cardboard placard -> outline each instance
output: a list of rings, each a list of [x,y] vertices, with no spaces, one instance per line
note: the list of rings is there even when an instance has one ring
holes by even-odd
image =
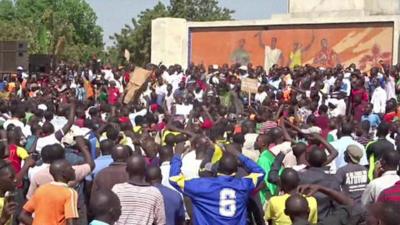
[[[130,73],[130,80],[126,88],[126,93],[123,101],[126,105],[127,104],[133,100],[135,96],[135,95],[139,94],[136,92],[145,84],[147,79],[150,77],[152,71],[146,70],[140,67],[136,67],[134,71]]]
[[[247,78],[243,78],[242,80],[241,78],[241,91],[251,93],[257,93],[258,91],[258,85],[259,81],[256,79]]]

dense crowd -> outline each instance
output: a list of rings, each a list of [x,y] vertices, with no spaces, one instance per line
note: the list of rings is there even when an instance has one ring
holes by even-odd
[[[0,225],[11,224],[43,225],[60,224],[123,225],[240,224],[275,225],[338,224],[400,225],[400,178],[399,174],[400,118],[400,67],[381,63],[364,72],[353,64],[348,67],[325,68],[308,65],[291,68],[274,66],[268,71],[252,65],[212,65],[207,67],[191,64],[184,71],[180,65],[146,65],[149,76],[127,103],[124,98],[137,78],[132,75],[139,68],[132,65],[120,68],[68,65],[60,63],[51,74],[29,73],[18,67],[18,74],[4,74],[0,76]],[[257,79],[257,93],[241,92],[241,82],[244,78]]]

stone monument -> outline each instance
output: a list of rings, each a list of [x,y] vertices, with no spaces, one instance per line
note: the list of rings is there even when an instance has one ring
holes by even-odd
[[[390,26],[392,30],[390,35],[385,36],[390,38],[392,46],[391,54],[393,63],[397,63],[398,59],[400,19],[400,0],[288,0],[288,13],[274,15],[269,19],[234,21],[190,22],[183,19],[173,18],[160,18],[152,21],[152,47],[151,62],[157,64],[162,61],[165,65],[169,65],[177,63],[186,68],[189,62],[193,59],[192,36],[193,32],[200,29],[204,30],[242,29],[266,29],[285,26],[300,27],[313,25],[322,26],[341,26],[346,27],[354,25],[364,24],[373,28],[377,24],[385,24]],[[377,40],[382,40],[380,35]],[[209,43],[214,42],[210,38]],[[217,50],[214,54],[220,54]],[[250,41],[256,40],[252,37]],[[249,45],[247,40],[246,47]]]

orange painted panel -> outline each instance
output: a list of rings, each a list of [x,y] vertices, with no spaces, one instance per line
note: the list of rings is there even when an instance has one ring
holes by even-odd
[[[344,65],[355,63],[365,70],[376,64],[380,59],[391,64],[393,49],[393,23],[365,23],[363,24],[306,25],[293,25],[258,27],[228,28],[200,28],[191,30],[190,61],[196,64],[202,63],[206,65],[216,64],[233,63],[237,62],[244,64],[250,62],[256,65],[260,65],[270,67],[272,63],[277,63],[283,66],[293,66],[296,64],[304,64],[308,63],[317,66],[329,67],[340,63]]]

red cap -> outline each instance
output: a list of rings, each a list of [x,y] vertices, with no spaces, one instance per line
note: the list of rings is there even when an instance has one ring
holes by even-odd
[[[150,110],[153,112],[156,112],[157,111],[159,107],[158,104],[153,104],[150,106]]]

